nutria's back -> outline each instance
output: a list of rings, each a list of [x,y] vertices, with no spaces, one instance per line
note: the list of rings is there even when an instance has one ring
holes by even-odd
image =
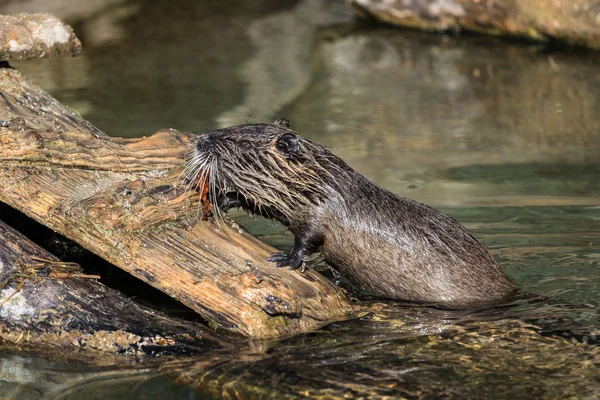
[[[328,233],[323,245],[323,252],[327,260],[338,267],[349,280],[360,283],[362,288],[387,297],[435,303],[457,307],[465,307],[476,304],[497,301],[514,291],[514,287],[484,247],[470,232],[454,219],[428,206],[412,200],[399,197],[369,181],[357,174],[358,186],[367,190],[353,190],[349,193],[344,193],[346,208],[333,207],[323,214],[321,221]]]
[[[196,144],[195,162],[209,184],[211,200],[221,212],[236,206],[278,220],[288,226],[295,236],[294,248],[290,254],[277,253],[269,259],[279,266],[289,265],[292,269],[301,266],[310,254],[320,248],[326,261],[330,262],[347,278],[361,288],[385,297],[431,303],[449,307],[468,307],[500,300],[514,291],[514,285],[508,280],[481,243],[454,219],[428,206],[396,195],[378,186],[361,175],[324,147],[302,138],[289,128],[287,120],[279,120],[274,124],[255,124],[233,127],[203,135]]]

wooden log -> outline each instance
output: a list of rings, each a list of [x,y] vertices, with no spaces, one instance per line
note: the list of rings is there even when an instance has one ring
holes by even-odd
[[[95,277],[81,273],[78,265],[61,261],[0,221],[0,340],[21,345],[39,345],[69,349],[93,349],[115,354],[158,355],[177,353],[193,354],[222,347],[223,340],[217,338],[206,328],[198,324],[176,319],[137,304],[128,298],[96,281]]]
[[[185,154],[197,136],[166,129],[148,138],[130,139],[110,138],[37,87],[23,80],[18,72],[9,68],[1,68],[0,76],[0,200],[69,238],[121,268],[182,302],[216,325],[241,334],[259,338],[287,336],[312,330],[324,324],[346,318],[354,310],[343,292],[324,277],[310,270],[305,273],[275,268],[264,260],[274,249],[226,222],[198,222],[198,196],[180,185],[180,176]]]
[[[79,54],[81,50],[81,43],[74,33],[72,29],[57,18],[48,14],[18,14],[14,15],[0,15],[0,60],[24,60],[34,58],[66,56],[74,56]]]

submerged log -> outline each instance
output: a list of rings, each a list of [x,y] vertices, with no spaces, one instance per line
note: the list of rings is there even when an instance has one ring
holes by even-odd
[[[327,323],[346,318],[353,308],[342,291],[321,275],[310,270],[305,273],[276,268],[264,260],[274,249],[230,224],[198,221],[199,196],[179,184],[185,154],[197,136],[166,129],[148,138],[128,139],[110,138],[37,87],[23,80],[18,71],[5,67],[0,70],[0,200],[69,238],[121,268],[180,301],[216,325],[241,334],[258,338],[287,336],[315,329]]]
[[[71,263],[64,263],[0,221],[0,341],[23,345],[42,345],[67,349],[86,348],[111,353],[143,355],[161,355],[175,353],[193,354],[221,347],[222,342],[201,325],[173,318],[139,305],[118,292],[99,283],[91,276],[80,273],[78,266]]]

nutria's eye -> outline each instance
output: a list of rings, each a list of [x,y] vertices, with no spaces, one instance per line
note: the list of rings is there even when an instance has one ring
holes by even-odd
[[[278,151],[284,155],[289,156],[294,155],[298,150],[299,146],[298,141],[298,137],[291,133],[283,133],[277,140],[275,146]]]

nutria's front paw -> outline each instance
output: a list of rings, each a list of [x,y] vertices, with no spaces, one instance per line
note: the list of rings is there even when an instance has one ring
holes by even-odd
[[[217,204],[220,211],[226,212],[231,209],[234,208],[238,208],[242,206],[240,199],[234,196],[236,195],[229,193],[227,195],[223,196],[218,196],[217,199]]]
[[[279,268],[284,267],[290,265],[290,256],[287,254],[281,252],[277,252],[272,254],[267,258],[267,261],[274,262],[276,267]]]

